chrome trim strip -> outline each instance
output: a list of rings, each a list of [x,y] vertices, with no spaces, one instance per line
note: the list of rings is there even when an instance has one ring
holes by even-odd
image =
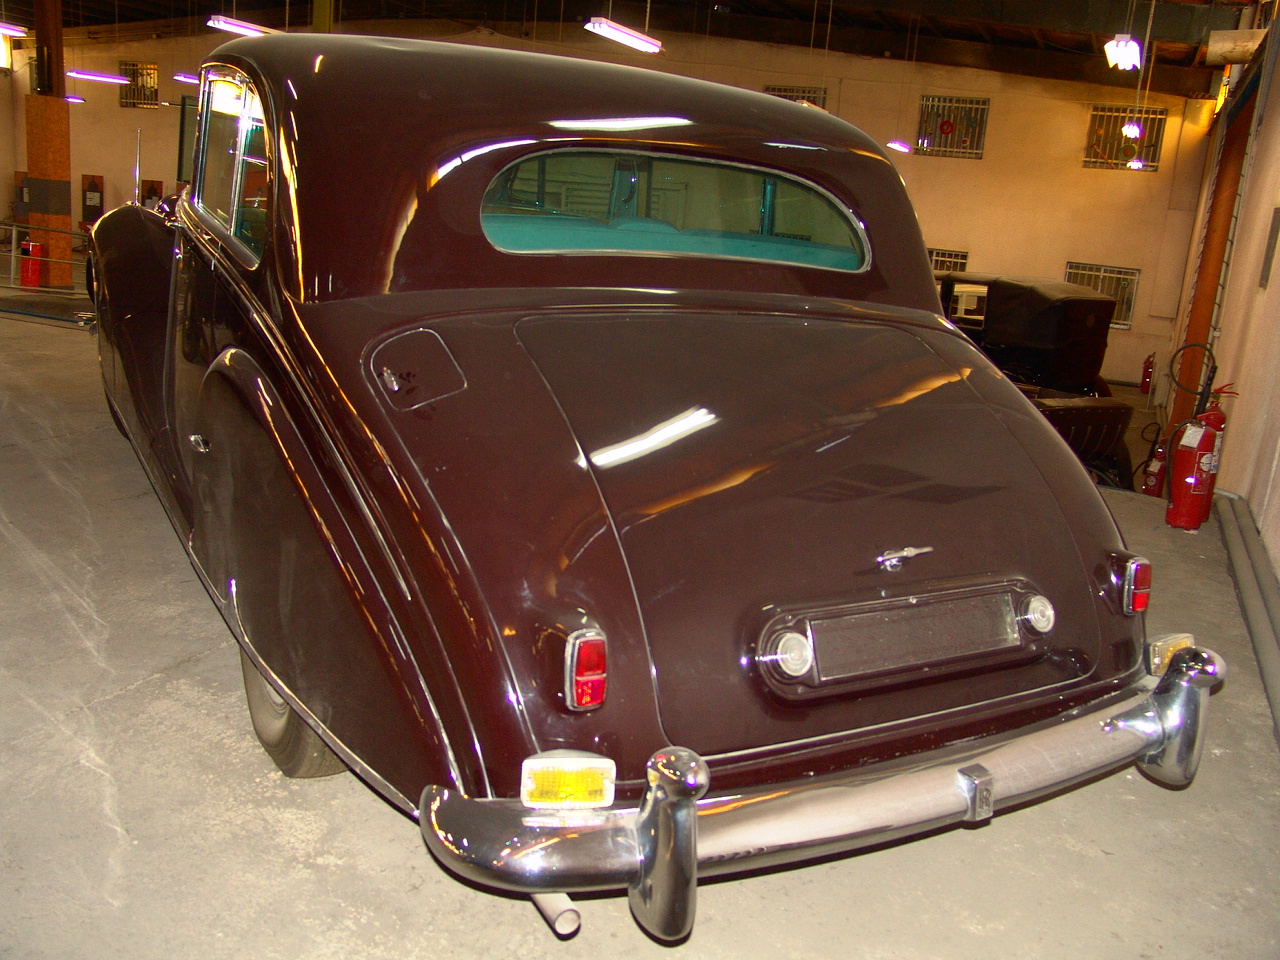
[[[444,787],[428,786],[421,797],[419,825],[428,847],[448,868],[469,881],[523,893],[572,892],[630,888],[635,919],[658,939],[679,939],[691,928],[697,877],[730,874],[852,851],[964,822],[981,822],[996,811],[1030,801],[1135,762],[1155,780],[1175,787],[1191,781],[1198,763],[1209,691],[1225,674],[1225,663],[1210,650],[1189,647],[1177,653],[1161,680],[1116,703],[996,744],[975,742],[969,751],[891,774],[874,769],[764,787],[698,801],[707,768],[696,754],[678,747],[661,750],[650,760],[648,788],[639,808],[574,811],[529,810],[517,800],[473,800]],[[696,878],[687,867],[689,850],[696,851]],[[696,818],[686,815],[696,802]]]

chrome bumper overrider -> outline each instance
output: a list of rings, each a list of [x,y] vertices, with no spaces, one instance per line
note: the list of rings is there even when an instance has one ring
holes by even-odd
[[[896,773],[858,771],[702,799],[710,784],[706,763],[691,750],[673,746],[655,753],[648,765],[648,787],[639,808],[568,812],[530,810],[516,800],[471,800],[452,790],[431,786],[421,795],[420,826],[427,844],[440,861],[462,877],[493,887],[532,894],[628,888],[635,919],[657,939],[679,940],[693,928],[697,877],[743,871],[862,848],[961,822],[982,822],[999,809],[1028,801],[1136,761],[1151,778],[1175,788],[1191,782],[1199,762],[1209,689],[1225,675],[1225,664],[1212,651],[1192,647],[1178,652],[1155,687],[1103,710],[1085,714],[995,745],[975,742],[971,753]]]

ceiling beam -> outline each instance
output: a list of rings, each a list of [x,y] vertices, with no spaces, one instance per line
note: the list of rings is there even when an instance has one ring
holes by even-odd
[[[1034,30],[1048,30],[1066,33],[1108,35],[1126,31],[1141,38],[1144,33],[1151,0],[1137,0],[1135,15],[1129,20],[1130,0],[964,0],[836,0],[838,8],[853,11],[892,13],[902,16],[956,20]],[[1224,5],[1156,0],[1151,39],[1160,41],[1206,45],[1210,30],[1238,29],[1241,11],[1251,10],[1250,4]]]
[[[1025,76],[1098,84],[1133,91],[1137,74],[1110,68],[1102,55],[974,42],[925,34],[862,28],[832,26],[829,46],[825,46],[825,24],[821,26],[817,47],[862,56],[980,69]],[[713,11],[709,21],[704,7],[694,25],[692,6],[653,5],[650,10],[651,30],[672,30],[716,37],[810,47],[810,24]],[[1214,91],[1219,73],[1211,68],[1157,63],[1152,71],[1150,90],[1188,97],[1207,97]],[[613,0],[614,18],[630,24],[645,16],[646,5],[635,0]],[[588,7],[592,0],[570,0],[566,5],[566,18]]]

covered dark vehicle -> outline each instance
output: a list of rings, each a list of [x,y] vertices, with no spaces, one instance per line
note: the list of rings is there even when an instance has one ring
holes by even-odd
[[[957,272],[935,273],[947,317],[960,326],[1013,381],[1045,389],[1084,395],[1107,395],[1106,385],[1100,376],[1116,304],[1116,298],[1079,284],[1036,277],[1019,277]],[[958,288],[980,288],[980,310],[970,314],[955,293]]]
[[[946,317],[956,323],[1032,400],[1099,482],[1131,489],[1133,464],[1124,438],[1134,410],[1122,400],[1115,399],[1101,373],[1111,322],[1117,307],[1115,298],[1083,285],[1044,278],[1004,276],[951,271],[935,273]]]
[[[348,766],[412,818],[445,866],[482,884],[528,893],[554,918],[574,891],[628,888],[636,918],[658,938],[679,939],[692,927],[697,877],[795,861],[971,820],[1135,761],[1168,785],[1194,775],[1208,690],[1223,666],[1184,635],[1149,643],[1142,628],[1150,565],[1127,552],[1105,506],[1070,451],[1013,385],[943,318],[921,238],[898,174],[870,138],[822,111],[739,90],[618,66],[407,40],[280,34],[223,45],[204,66],[195,183],[168,218],[132,205],[105,216],[93,231],[103,371],[111,407],[145,464],[201,576],[241,645],[250,711],[260,740],[287,775],[318,775]]]

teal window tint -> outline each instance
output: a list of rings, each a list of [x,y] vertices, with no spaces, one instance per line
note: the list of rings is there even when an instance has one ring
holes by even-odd
[[[860,225],[826,193],[811,185],[778,173],[745,166],[631,152],[566,151],[530,157],[507,168],[492,183],[483,200],[482,225],[489,240],[501,250],[519,253],[584,253],[677,254],[742,258],[854,271],[866,268],[869,250]]]

